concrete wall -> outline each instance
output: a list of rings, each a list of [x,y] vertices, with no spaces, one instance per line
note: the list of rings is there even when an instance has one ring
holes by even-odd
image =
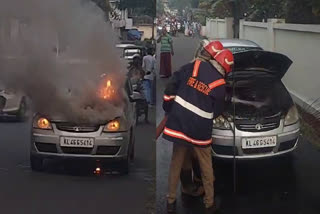
[[[320,97],[320,70],[318,62],[320,59],[319,49],[320,51],[320,25],[311,25],[289,24],[284,23],[284,20],[279,20],[273,19],[268,21],[268,23],[248,22],[241,20],[240,23],[240,38],[251,40],[259,44],[266,50],[278,52],[286,55],[294,62],[283,79],[286,86],[292,94],[298,104],[305,106],[312,103]],[[320,110],[318,105],[317,110]]]
[[[232,29],[233,22],[233,18],[226,18],[224,19],[207,19],[206,22],[206,28],[205,26],[206,31],[205,36],[206,36],[211,39],[224,38],[233,38],[233,27]]]

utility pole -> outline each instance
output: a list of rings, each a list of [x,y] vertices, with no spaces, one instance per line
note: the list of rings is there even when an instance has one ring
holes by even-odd
[[[157,0],[153,0],[153,7],[152,11],[153,9],[152,24],[152,43],[155,37],[155,29],[154,31],[155,25],[155,20],[157,15],[156,12],[157,14],[156,9],[156,4]]]
[[[234,38],[239,38],[239,20],[240,22],[239,17],[239,4],[238,0],[230,0],[230,5],[231,3],[233,17],[234,21],[233,26]]]

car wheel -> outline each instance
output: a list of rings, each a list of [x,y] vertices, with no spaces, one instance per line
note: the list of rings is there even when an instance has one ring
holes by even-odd
[[[31,155],[30,160],[31,165],[31,169],[34,171],[43,171],[44,167],[43,166],[43,158],[37,157],[33,155]]]
[[[120,174],[125,175],[129,174],[130,164],[129,157],[126,157],[124,160],[120,161],[120,166],[119,170]]]
[[[133,161],[135,156],[135,136],[132,129],[131,128],[130,139],[131,146],[130,153],[130,161]]]
[[[19,119],[20,120],[22,121],[26,119],[27,106],[26,101],[27,100],[23,99],[20,104],[19,108],[18,115],[17,115]]]

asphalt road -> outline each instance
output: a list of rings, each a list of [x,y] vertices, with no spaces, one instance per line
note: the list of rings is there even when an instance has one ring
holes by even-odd
[[[59,163],[61,162],[50,162],[46,171],[41,173],[31,171],[29,161],[30,129],[31,125],[30,121],[25,123],[1,122],[0,125],[0,213],[21,214],[55,214],[59,213],[64,214],[68,214],[75,213],[80,214],[97,213],[120,214],[128,213],[139,214],[151,213],[154,207],[155,183],[155,144],[153,139],[155,138],[155,111],[153,108],[149,117],[152,123],[146,125],[142,119],[137,128],[136,136],[135,159],[131,169],[131,173],[127,176],[108,174],[97,176],[93,174],[93,169],[85,163],[75,162]]]
[[[313,146],[302,136],[300,140],[298,149],[293,153],[293,159],[290,163],[285,159],[274,159],[261,161],[241,162],[237,162],[236,167],[236,191],[234,194],[233,181],[234,176],[232,163],[226,163],[214,161],[216,181],[215,186],[217,195],[222,201],[220,213],[231,214],[272,214],[282,214],[286,213],[295,214],[316,214],[320,213],[320,151]],[[157,145],[157,196],[156,209],[158,214],[166,213],[167,178],[172,150],[172,143],[159,138]],[[187,38],[180,34],[179,37],[174,39],[175,56],[173,58],[173,70],[177,70],[182,65],[191,60],[195,51],[198,41],[197,39]],[[203,211],[203,205],[200,199],[188,203],[188,206],[183,206],[180,198],[178,198],[177,213],[190,214],[201,214]],[[167,79],[159,79],[157,82],[157,112],[156,110],[157,124],[163,118],[162,101],[163,92]]]

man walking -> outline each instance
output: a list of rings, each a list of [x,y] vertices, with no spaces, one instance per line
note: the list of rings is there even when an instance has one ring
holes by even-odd
[[[189,63],[181,67],[179,71],[175,72],[165,91],[163,107],[168,117],[163,133],[163,137],[167,140],[174,142],[172,158],[169,175],[169,192],[167,196],[167,210],[170,214],[175,211],[176,195],[177,186],[180,179],[180,174],[183,163],[185,159],[190,153],[194,153],[198,159],[201,171],[203,185],[205,190],[204,202],[207,213],[214,213],[216,209],[213,187],[214,180],[211,156],[212,130],[212,120],[221,114],[224,106],[225,92],[225,81],[222,73],[229,72],[233,63],[233,56],[231,52],[227,50],[223,50],[222,44],[217,41],[212,42],[205,42],[199,56],[193,63]],[[219,54],[224,63],[219,63],[213,59]]]
[[[143,84],[145,95],[147,101],[149,105],[154,105],[153,100],[153,88],[155,73],[154,74],[155,67],[155,63],[156,61],[153,55],[153,51],[150,49],[147,50],[147,55],[143,57],[142,67],[145,73]]]
[[[161,45],[160,52],[161,52],[160,57],[160,77],[165,78],[167,78],[171,76],[171,56],[175,55],[174,54],[173,49],[173,42],[172,38],[168,33],[165,27],[164,27],[162,31],[162,35],[158,38],[157,42],[162,44]]]

